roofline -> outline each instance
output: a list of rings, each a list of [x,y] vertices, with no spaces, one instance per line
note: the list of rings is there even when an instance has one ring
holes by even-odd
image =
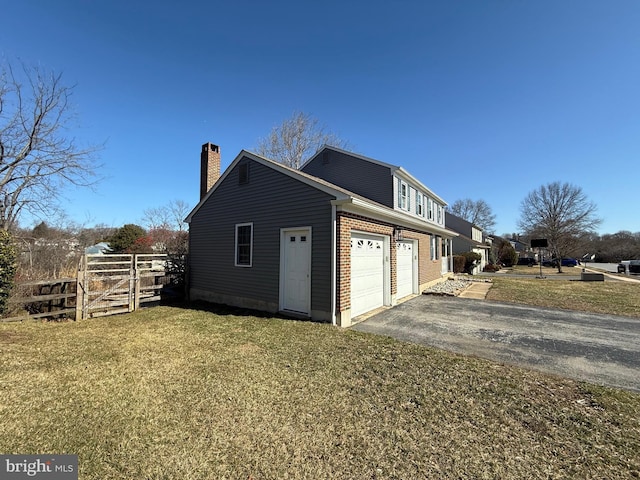
[[[328,144],[323,144],[320,148],[316,153],[301,165],[300,169],[302,169],[306,164],[310,162],[320,154],[326,149],[328,149],[366,161],[377,164],[381,166],[389,168],[393,170],[398,169],[399,167],[364,155],[345,150]]]
[[[385,167],[390,169],[392,175],[399,173],[403,177],[422,189],[436,200],[443,204],[443,206],[448,206],[447,202],[402,167],[384,162],[364,155],[352,152],[333,146],[326,144],[324,144],[313,156],[303,163],[300,169],[303,169],[305,165],[320,155],[324,150],[328,149]]]
[[[419,180],[412,175],[402,167],[397,167],[397,172],[402,176],[409,180],[413,183],[418,185],[421,189],[425,190],[428,194],[438,201],[442,203],[444,207],[448,206],[448,203]]]
[[[357,210],[363,211],[380,219],[425,231],[432,231],[446,237],[455,237],[459,234],[453,231],[410,216],[405,213],[397,211],[385,205],[379,204],[313,176],[243,149],[239,153],[206,194],[187,216],[184,221],[189,224],[193,217],[229,174],[240,160],[245,157],[313,187],[336,198],[330,203],[337,206],[347,207],[351,205]]]
[[[246,157],[250,159],[309,185],[328,194],[336,197],[336,199],[343,199],[350,198],[352,194],[336,186],[332,186],[329,182],[325,182],[310,175],[291,168],[279,163],[243,149],[235,158],[205,195],[192,210],[185,219],[185,223],[190,223],[193,217],[197,212],[229,174],[241,159]]]

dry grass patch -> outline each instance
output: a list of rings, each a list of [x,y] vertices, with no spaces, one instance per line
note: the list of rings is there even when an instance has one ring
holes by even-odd
[[[0,451],[20,453],[77,453],[80,461],[80,479],[230,479],[321,478],[354,479],[473,478],[636,478],[640,473],[640,395],[598,387],[375,336],[311,323],[161,307],[122,316],[71,323],[0,325]]]
[[[542,270],[542,276],[547,277],[579,276],[581,273],[581,267],[574,267],[562,266],[562,272],[559,273],[557,267],[548,267],[537,265],[530,267],[526,265],[517,265],[504,269],[509,273],[520,275],[540,276]]]
[[[640,283],[635,283],[618,281],[588,282],[540,279],[502,278],[495,276],[493,280],[493,285],[486,298],[491,300],[545,307],[568,309],[589,312],[636,317],[640,317]]]

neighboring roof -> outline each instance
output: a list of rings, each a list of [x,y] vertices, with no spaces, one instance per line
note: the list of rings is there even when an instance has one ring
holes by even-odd
[[[85,248],[84,253],[87,254],[103,254],[109,252],[110,250],[109,244],[106,242],[101,242],[94,245]]]
[[[457,239],[464,241],[475,248],[488,249],[492,248],[491,247],[491,246],[481,242],[479,242],[467,236],[460,233],[459,233],[457,237]]]
[[[424,230],[428,229],[449,236],[458,236],[455,232],[421,220],[383,205],[317,177],[266,158],[252,152],[242,150],[236,157],[207,193],[188,215],[184,222],[190,223],[193,217],[239,162],[245,157],[313,187],[335,197],[334,205],[344,207],[350,205],[354,208],[385,217],[390,220]]]
[[[340,153],[388,168],[392,174],[397,174],[417,186],[418,186],[435,199],[445,206],[449,204],[428,187],[408,172],[403,167],[391,164],[359,154],[341,149],[340,148],[325,144],[309,160],[305,161],[301,167],[301,169],[315,158],[322,154],[323,150],[331,150]]]
[[[453,217],[451,218],[454,222],[462,223],[470,227],[471,228],[475,228],[480,231],[484,234],[484,233],[483,229],[479,226],[457,215],[453,214],[450,212],[445,210],[445,224],[447,223],[446,218],[447,217]],[[454,226],[449,228],[454,229]],[[456,231],[458,230],[453,230]],[[458,232],[461,233],[463,232]]]

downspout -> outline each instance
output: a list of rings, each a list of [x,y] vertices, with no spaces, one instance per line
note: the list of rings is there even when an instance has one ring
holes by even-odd
[[[337,326],[336,315],[336,305],[337,285],[337,281],[336,277],[337,273],[337,234],[336,205],[332,205],[331,216],[332,243],[331,254],[331,321],[333,326]]]

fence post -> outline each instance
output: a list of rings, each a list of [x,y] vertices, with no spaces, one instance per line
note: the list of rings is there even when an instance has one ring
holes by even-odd
[[[84,254],[80,259],[78,267],[77,277],[76,282],[76,312],[75,319],[76,321],[84,319],[83,313],[84,309],[85,296],[84,287],[86,275],[85,273],[87,260]]]
[[[134,310],[134,299],[135,277],[135,255],[131,254],[130,256],[129,273],[129,277],[128,300],[128,311],[131,312]]]
[[[134,298],[134,311],[140,309],[140,276],[139,271],[138,254],[134,254],[134,288],[133,292]]]

